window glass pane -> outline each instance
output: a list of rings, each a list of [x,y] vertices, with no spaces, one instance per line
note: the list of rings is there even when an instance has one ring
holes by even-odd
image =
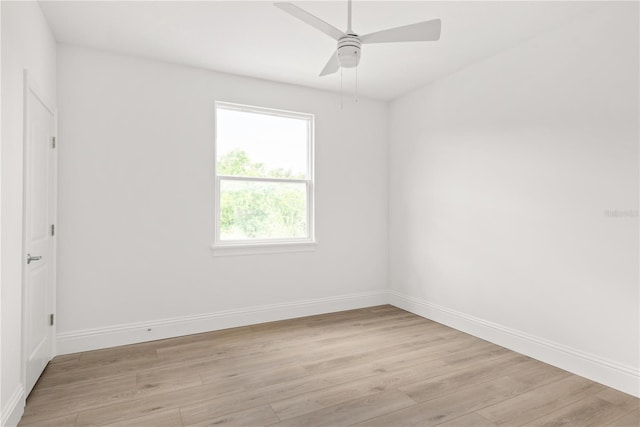
[[[275,238],[307,238],[306,209],[307,203],[306,183],[241,181],[220,179],[220,240],[229,240],[260,239]]]
[[[285,117],[227,109],[217,107],[217,143],[216,147],[217,175],[306,179],[308,172],[308,119]]]

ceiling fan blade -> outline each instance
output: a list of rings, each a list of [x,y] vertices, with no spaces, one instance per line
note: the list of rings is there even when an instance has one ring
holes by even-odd
[[[323,76],[335,73],[339,68],[339,63],[338,59],[337,50],[330,58],[325,66],[319,75],[319,76]]]
[[[361,43],[376,43],[399,42],[424,41],[435,41],[439,40],[441,31],[441,19],[432,20],[408,25],[375,32],[360,37]]]
[[[328,35],[336,40],[338,40],[345,35],[345,33],[297,6],[291,3],[282,2],[278,2],[273,4],[284,11],[319,30]]]

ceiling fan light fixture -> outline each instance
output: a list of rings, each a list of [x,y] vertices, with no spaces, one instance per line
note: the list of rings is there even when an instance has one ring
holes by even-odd
[[[361,55],[361,43],[357,35],[349,34],[339,39],[337,49],[338,61],[341,67],[346,68],[351,68],[355,67],[359,64]]]

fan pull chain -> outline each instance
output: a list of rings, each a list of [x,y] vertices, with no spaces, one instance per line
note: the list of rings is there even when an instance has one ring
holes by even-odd
[[[357,104],[358,100],[358,67],[356,64],[355,71],[355,101]]]
[[[340,105],[341,111],[343,108],[343,69],[344,68],[340,67]]]

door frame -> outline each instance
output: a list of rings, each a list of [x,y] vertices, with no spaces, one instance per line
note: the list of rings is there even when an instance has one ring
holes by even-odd
[[[26,399],[28,395],[26,388],[26,383],[28,344],[27,340],[26,283],[27,266],[26,262],[27,224],[27,166],[28,160],[27,156],[30,133],[27,118],[32,108],[29,101],[29,93],[33,94],[53,116],[53,135],[56,139],[56,147],[51,152],[52,206],[52,215],[51,222],[57,226],[57,117],[57,109],[43,97],[39,87],[28,70],[24,68],[23,75],[24,80],[23,95],[23,144],[22,221],[22,242],[21,252],[22,271],[21,284],[22,300],[21,307],[22,311],[21,322],[21,379]],[[54,323],[51,327],[52,338],[51,343],[51,358],[55,357],[56,353],[57,317],[56,301],[57,293],[57,243],[57,229],[52,241],[51,270],[51,310],[54,316]]]

